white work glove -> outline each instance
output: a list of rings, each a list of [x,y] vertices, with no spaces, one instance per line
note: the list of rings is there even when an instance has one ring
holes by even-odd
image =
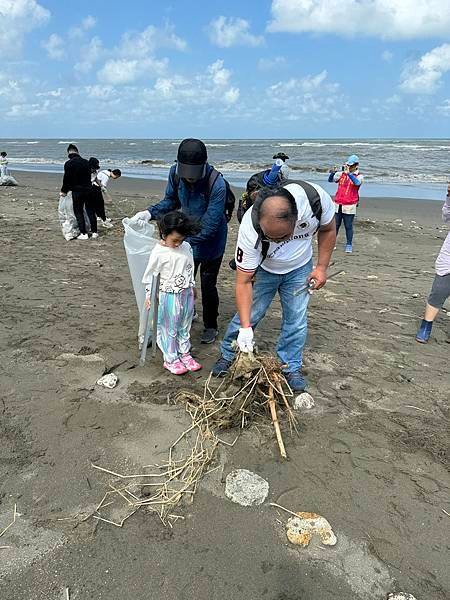
[[[131,218],[131,221],[134,222],[140,221],[149,222],[151,218],[151,214],[148,210],[144,210],[137,213]]]
[[[240,352],[253,352],[254,347],[253,343],[254,333],[252,327],[245,328],[240,328],[239,333],[237,338],[237,342]]]

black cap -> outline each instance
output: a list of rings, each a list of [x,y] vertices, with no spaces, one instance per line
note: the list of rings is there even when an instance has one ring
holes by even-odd
[[[177,173],[180,178],[199,180],[204,176],[204,168],[207,161],[207,152],[205,144],[201,140],[192,138],[187,138],[180,143],[177,154]]]
[[[273,159],[280,159],[284,161],[289,159],[289,155],[288,157],[284,152],[279,152],[273,156]]]

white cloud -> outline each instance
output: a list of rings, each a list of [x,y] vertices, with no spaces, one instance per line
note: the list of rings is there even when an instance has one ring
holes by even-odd
[[[86,31],[95,27],[96,23],[97,23],[97,19],[91,15],[89,15],[84,19],[83,20],[81,26]]]
[[[163,29],[159,29],[151,25],[140,32],[127,32],[122,36],[120,44],[117,50],[122,56],[130,57],[143,57],[153,54],[157,48],[172,48],[181,51],[187,50],[187,42],[175,34],[173,26],[167,24]]]
[[[152,58],[143,59],[109,59],[98,73],[98,78],[101,82],[112,85],[121,85],[133,83],[142,78],[149,78],[164,72],[167,66],[167,60],[164,59],[160,60]]]
[[[440,87],[442,76],[450,70],[450,44],[444,44],[435,48],[421,57],[416,63],[408,65],[404,70],[401,77],[400,89],[405,92],[416,94],[432,94]]]
[[[99,37],[95,36],[86,45],[82,46],[79,52],[79,61],[74,65],[74,69],[81,74],[85,74],[89,72],[100,59],[104,56],[105,52],[102,41]]]
[[[208,28],[210,41],[217,46],[226,48],[237,45],[256,46],[262,44],[264,40],[262,36],[256,36],[250,32],[250,24],[246,19],[230,17],[220,16],[209,23]]]
[[[42,45],[46,50],[49,57],[54,60],[63,60],[65,56],[64,40],[57,34],[52,33],[46,41],[42,42]]]
[[[50,16],[50,12],[34,0],[1,0],[0,5],[0,51],[3,58],[13,57],[19,54],[22,47],[24,36],[28,33],[47,22]]]
[[[384,50],[381,56],[381,58],[386,62],[390,62],[394,56],[392,52],[388,50]]]
[[[308,75],[302,78],[292,78],[286,81],[281,81],[269,87],[267,91],[266,109],[268,114],[270,106],[277,119],[282,117],[292,121],[300,120],[306,118],[319,118],[326,121],[340,118],[342,109],[345,103],[343,96],[339,93],[339,85],[328,81],[327,71],[324,70],[316,75]]]
[[[286,58],[282,56],[276,56],[272,58],[262,58],[258,60],[257,66],[259,70],[264,71],[275,70],[286,66],[287,62]]]
[[[328,33],[345,37],[354,36],[373,36],[394,39],[408,39],[420,37],[441,36],[447,37],[450,26],[450,3],[446,0],[272,0],[271,12],[273,20],[269,23],[268,30],[274,32],[305,32]]]
[[[97,19],[91,15],[89,15],[83,19],[80,24],[69,29],[68,34],[69,38],[76,39],[83,38],[86,32],[95,27],[97,23]]]

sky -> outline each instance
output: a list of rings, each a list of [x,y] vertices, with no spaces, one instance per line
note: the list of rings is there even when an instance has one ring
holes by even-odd
[[[450,137],[450,0],[226,0],[167,1],[142,0],[79,0],[72,2],[57,0],[0,0],[0,137],[181,138],[187,136],[206,138],[419,138]]]

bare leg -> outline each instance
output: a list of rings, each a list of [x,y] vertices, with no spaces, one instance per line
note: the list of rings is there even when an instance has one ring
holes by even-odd
[[[424,320],[428,321],[432,321],[436,318],[439,313],[439,309],[434,307],[427,303],[425,311]]]

